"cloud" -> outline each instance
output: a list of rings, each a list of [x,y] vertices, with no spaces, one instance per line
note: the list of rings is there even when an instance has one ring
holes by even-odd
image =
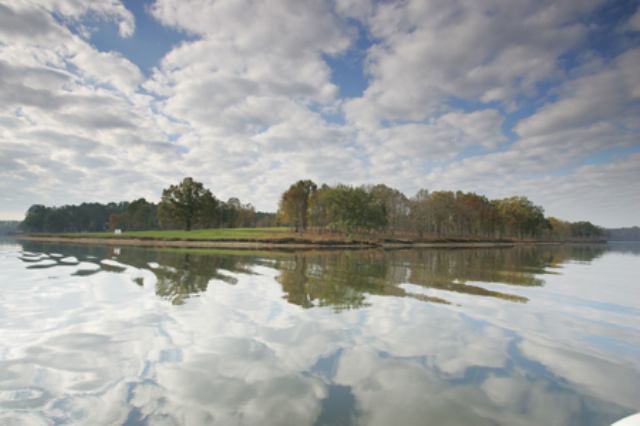
[[[66,19],[75,20],[79,20],[88,14],[92,14],[103,20],[109,20],[115,22],[118,26],[119,32],[122,37],[128,37],[132,36],[135,30],[135,20],[133,14],[118,0],[87,1],[79,0],[37,0],[38,6],[61,15]]]
[[[613,64],[597,72],[569,81],[563,85],[559,95],[559,99],[544,106],[532,116],[520,121],[515,129],[522,138],[532,138],[570,130],[578,128],[595,127],[604,122],[619,123],[624,126],[630,126],[636,130],[640,127],[635,119],[639,111],[636,103],[640,96],[640,77],[637,72],[640,66],[640,49],[630,49],[615,59]],[[611,141],[602,140],[602,144],[611,144]]]
[[[367,70],[371,79],[363,97],[365,102],[354,101],[347,105],[347,115],[357,122],[360,108],[373,108],[376,119],[399,119],[422,120],[446,110],[446,100],[451,97],[489,102],[495,101],[512,102],[517,97],[535,94],[535,83],[551,78],[559,71],[557,61],[559,56],[582,40],[586,34],[586,27],[575,18],[592,9],[598,2],[521,2],[495,1],[489,4],[466,2],[409,1],[401,3],[378,3],[366,19],[371,35],[381,41],[368,49]]]
[[[203,36],[221,43],[227,43],[245,52],[267,52],[279,56],[294,56],[303,52],[321,51],[330,54],[335,54],[345,49],[349,43],[348,35],[338,21],[329,4],[322,2],[285,0],[274,3],[265,1],[214,2],[159,0],[154,3],[152,10],[154,16],[164,23]]]
[[[532,302],[525,305],[470,294],[447,292],[454,305],[433,305],[410,298],[368,295],[366,308],[336,312],[330,308],[305,309],[287,302],[271,259],[223,258],[226,262],[252,274],[221,270],[221,274],[235,279],[233,285],[212,278],[204,291],[179,307],[156,295],[158,280],[146,262],[153,259],[153,269],[171,268],[171,262],[154,252],[126,249],[116,256],[107,249],[81,250],[68,246],[55,248],[61,253],[24,253],[30,246],[4,245],[0,248],[0,271],[12,279],[2,281],[7,296],[0,299],[6,348],[0,361],[0,402],[3,418],[26,420],[35,415],[42,423],[52,419],[85,423],[124,423],[129,415],[172,424],[242,423],[313,424],[326,408],[332,387],[341,386],[353,397],[347,412],[363,424],[423,424],[426,415],[439,424],[549,424],[556,420],[576,419],[588,405],[590,415],[612,418],[637,406],[638,357],[632,343],[638,336],[633,300],[624,290],[637,273],[628,260],[608,253],[590,264],[567,259],[544,274],[545,287],[509,287],[509,291],[527,295]],[[422,269],[424,259],[417,262],[389,262],[388,277],[410,277]],[[513,265],[502,272],[522,273],[522,265]],[[475,283],[487,288],[504,288],[506,284]],[[551,247],[544,260],[560,253]],[[121,268],[117,273],[99,265]],[[202,260],[218,263],[215,255]],[[89,276],[75,275],[82,271],[93,271]],[[322,265],[309,265],[309,272]],[[600,282],[609,276],[606,288]]]
[[[584,167],[609,155],[608,164],[622,164],[613,150],[632,151],[638,146],[638,50],[631,38],[613,59],[591,45],[592,14],[602,6],[602,1],[492,1],[488,3],[427,1],[375,2],[365,0],[248,2],[156,0],[147,10],[148,17],[184,36],[146,76],[135,64],[136,58],[92,44],[91,27],[95,20],[115,25],[123,38],[158,36],[136,27],[135,16],[120,1],[43,0],[8,2],[0,5],[0,158],[7,184],[0,184],[3,200],[0,216],[20,217],[31,203],[56,204],[144,197],[156,201],[162,188],[188,174],[203,182],[221,198],[237,196],[264,210],[275,210],[280,192],[296,179],[311,178],[320,182],[373,183],[384,182],[412,195],[418,188],[475,190],[496,197],[520,191],[545,203],[548,211],[568,219],[583,218],[585,207],[604,212],[607,204],[563,188],[578,188]],[[341,64],[363,55],[364,91],[361,96],[341,97]],[[632,224],[628,211],[638,208],[634,196],[611,201],[619,207],[607,214],[593,214],[603,224]],[[606,36],[613,39],[634,28],[637,13],[620,21],[620,30]],[[622,176],[602,165],[603,179],[612,185]],[[623,176],[634,177],[633,166],[624,165]],[[627,194],[620,188],[606,187],[609,194]],[[15,193],[16,182],[23,185],[19,195]],[[552,181],[553,188],[535,188]]]
[[[639,374],[631,374],[625,367],[612,362],[600,361],[603,365],[595,369],[593,358],[579,354],[574,351],[568,351],[556,347],[552,347],[534,340],[529,340],[521,344],[521,349],[528,358],[547,366],[558,376],[570,381],[599,397],[604,398],[615,393],[621,395],[620,399],[615,401],[624,406],[632,406],[637,402],[637,398],[631,396],[639,378]]]
[[[502,197],[521,192],[546,207],[548,213],[572,220],[592,220],[606,226],[618,224],[633,225],[635,220],[630,213],[640,206],[636,196],[638,179],[637,154],[624,158],[614,157],[603,164],[579,166],[586,159],[614,149],[628,149],[638,145],[638,125],[637,121],[640,84],[634,70],[638,68],[639,54],[638,49],[630,49],[614,59],[610,64],[602,65],[559,86],[557,98],[543,106],[532,115],[520,121],[514,128],[520,137],[506,149],[467,158],[449,165],[436,168],[426,176],[425,186],[451,189],[463,187],[486,193],[493,197]],[[611,205],[625,205],[615,213],[611,211]],[[562,172],[569,167],[570,173]]]
[[[30,9],[19,9],[15,10],[7,6],[0,4],[0,34],[5,41],[9,38],[16,39],[41,39],[57,31],[56,25],[50,15],[41,10],[36,8]]]
[[[638,8],[634,14],[631,17],[628,22],[628,28],[632,31],[640,31],[640,8]]]
[[[196,8],[192,2],[159,1],[152,8],[154,15],[162,22],[197,35],[199,39],[181,44],[167,55],[145,87],[161,99],[160,111],[177,122],[185,124],[178,139],[189,151],[185,158],[192,172],[225,198],[234,195],[249,199],[258,187],[265,199],[251,200],[261,208],[272,209],[271,205],[285,186],[302,175],[320,180],[337,179],[353,180],[363,176],[363,164],[356,156],[363,151],[355,143],[349,129],[328,122],[323,115],[325,109],[335,108],[338,90],[331,80],[331,70],[322,55],[335,55],[345,50],[351,43],[351,33],[343,21],[330,10],[329,4],[314,2],[256,2],[250,7],[241,3],[209,3]]]
[[[21,29],[36,25],[41,30],[8,32],[1,33],[3,44],[0,48],[0,97],[2,101],[0,112],[3,122],[0,138],[0,161],[11,166],[4,170],[3,194],[8,194],[6,207],[23,209],[34,202],[53,204],[88,201],[97,196],[101,200],[125,197],[156,196],[153,173],[160,173],[159,165],[179,156],[178,148],[167,140],[168,136],[161,128],[170,127],[152,111],[154,99],[139,90],[144,78],[138,67],[118,53],[99,51],[88,42],[65,26],[65,20],[81,20],[84,15],[93,14],[103,19],[116,20],[125,34],[133,31],[132,15],[119,3],[43,2],[42,4],[18,3],[0,8],[0,19],[8,19]],[[52,18],[53,11],[63,18],[61,23]],[[141,181],[135,189],[128,184],[132,181]],[[173,167],[164,167],[164,173],[171,173]],[[146,172],[134,172],[144,167],[148,167]],[[16,194],[16,184],[22,189]]]

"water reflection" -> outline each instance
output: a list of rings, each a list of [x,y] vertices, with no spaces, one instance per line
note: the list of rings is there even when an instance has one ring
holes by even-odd
[[[213,280],[234,285],[237,279],[221,271],[237,273],[250,273],[250,259],[230,256],[216,256],[185,250],[147,250],[136,248],[123,249],[105,248],[94,248],[84,255],[82,263],[70,253],[77,253],[78,247],[63,245],[44,245],[36,243],[26,243],[19,259],[28,264],[27,269],[40,269],[61,266],[79,265],[83,266],[73,271],[71,275],[88,276],[104,271],[113,272],[125,272],[128,267],[141,268],[151,270],[155,276],[156,295],[168,299],[174,304],[179,305],[189,298],[207,290],[209,283]],[[144,286],[144,277],[134,277],[133,281],[139,285]]]
[[[157,279],[156,286],[156,295],[171,300],[173,304],[182,304],[187,298],[207,290],[209,283],[213,280],[232,285],[236,283],[236,278],[221,271],[237,273],[251,273],[247,262],[237,258],[226,256],[211,256],[183,251],[162,251],[158,252],[138,250],[123,250],[117,259],[125,264],[140,268],[151,268]]]
[[[116,272],[125,270],[127,266],[150,269],[157,277],[156,294],[180,305],[188,298],[207,290],[209,283],[213,281],[234,284],[237,280],[228,272],[248,274],[254,264],[267,264],[281,272],[277,277],[289,302],[307,308],[318,306],[330,306],[337,310],[360,308],[367,305],[367,295],[380,295],[409,297],[428,302],[448,304],[446,292],[497,298],[514,302],[526,303],[528,299],[522,295],[488,289],[475,283],[501,283],[516,286],[543,286],[544,275],[557,273],[556,268],[569,261],[591,261],[604,253],[607,247],[603,245],[570,245],[544,247],[525,246],[505,249],[458,249],[323,251],[256,253],[247,252],[230,254],[224,251],[162,250],[95,248],[86,256],[85,263],[95,262],[97,269],[78,269],[73,274],[88,275],[104,270]],[[78,259],[73,255],[78,249],[62,245],[54,246],[27,242],[20,260],[31,264],[27,268],[45,268],[78,264]],[[401,284],[411,284],[439,291],[437,296],[408,291]],[[117,260],[122,265],[96,260],[104,258]],[[136,282],[142,286],[139,276]]]
[[[640,380],[640,289],[635,285],[640,269],[640,255],[599,246],[518,247],[513,249],[266,253],[231,253],[60,246],[28,245],[0,248],[0,424],[244,424],[341,425],[435,424],[602,425],[635,411],[640,403],[636,385]]]

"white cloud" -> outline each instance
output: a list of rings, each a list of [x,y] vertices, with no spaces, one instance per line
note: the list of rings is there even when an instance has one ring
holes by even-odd
[[[500,101],[513,101],[516,96],[534,95],[536,82],[551,78],[558,70],[557,57],[576,44],[586,35],[586,27],[575,20],[579,15],[593,8],[597,2],[525,2],[493,1],[489,3],[468,2],[408,1],[401,3],[378,3],[367,21],[372,35],[382,41],[368,50],[368,71],[372,79],[364,95],[364,103],[355,101],[347,105],[347,114],[354,122],[359,120],[360,109],[373,108],[376,119],[400,119],[421,120],[441,112],[449,97],[478,100],[483,102]]]
[[[253,273],[220,272],[237,280],[233,286],[214,279],[202,293],[178,307],[155,295],[159,281],[150,269],[126,265],[142,261],[139,251],[127,253],[125,248],[115,261],[106,250],[90,260],[71,247],[59,254],[43,253],[30,255],[29,266],[50,266],[42,269],[28,269],[17,258],[25,255],[16,244],[0,247],[0,273],[12,278],[2,280],[6,297],[0,298],[1,324],[5,346],[0,357],[0,402],[4,418],[70,421],[82,423],[122,423],[133,410],[155,424],[165,420],[171,424],[243,423],[312,424],[318,417],[333,384],[347,388],[353,398],[353,411],[364,424],[423,424],[427,415],[439,424],[511,424],[536,425],[574,418],[584,412],[584,405],[606,417],[637,406],[638,359],[629,343],[638,341],[637,314],[632,308],[639,289],[629,291],[629,281],[637,276],[637,264],[614,254],[604,256],[591,263],[571,261],[571,256],[544,275],[530,274],[545,281],[545,287],[510,286],[494,283],[475,283],[528,296],[527,305],[468,294],[442,291],[453,305],[434,305],[409,298],[367,295],[367,308],[335,312],[329,308],[304,309],[287,301],[277,278],[282,271],[266,265],[274,259],[224,258]],[[387,277],[419,276],[425,263],[443,255],[434,252],[414,263],[387,260]],[[322,270],[324,259],[307,258],[309,271]],[[522,265],[504,265],[503,273],[522,275]],[[152,269],[173,268],[161,254]],[[358,261],[365,266],[379,263],[365,252]],[[549,258],[565,259],[562,250],[549,249]],[[99,264],[125,268],[119,273],[99,269]],[[29,404],[29,410],[14,410],[12,404]],[[73,275],[87,270],[97,272],[87,276]],[[142,287],[132,281],[142,277]]]
[[[200,39],[182,44],[167,55],[145,87],[162,98],[161,112],[186,125],[178,140],[190,150],[186,156],[191,172],[210,186],[223,198],[235,195],[252,200],[259,208],[271,209],[283,188],[302,176],[320,180],[342,178],[349,181],[363,177],[363,165],[357,157],[362,151],[353,140],[353,134],[349,129],[327,122],[322,115],[325,108],[336,108],[338,89],[331,81],[331,71],[321,55],[335,55],[345,50],[351,43],[351,33],[344,23],[330,10],[328,2],[256,2],[249,6],[240,2],[195,4],[191,2],[158,1],[153,8],[153,13],[162,22],[198,35]],[[260,199],[254,197],[259,187]]]
[[[206,2],[194,0],[183,1],[167,0],[159,0],[154,3],[152,10],[154,15],[165,24],[174,26],[205,37],[221,44],[229,44],[243,52],[252,53],[263,52],[277,56],[292,57],[304,52],[316,52],[320,51],[330,54],[335,54],[345,49],[349,43],[348,35],[333,14],[329,3],[324,2],[285,0],[275,2],[263,1]]]
[[[514,129],[520,137],[505,150],[472,157],[435,169],[425,177],[424,186],[432,188],[469,188],[498,198],[517,193],[524,194],[546,207],[548,213],[571,220],[590,220],[606,226],[632,225],[637,221],[632,212],[640,207],[640,200],[634,195],[639,189],[637,183],[640,170],[637,154],[623,159],[615,156],[603,164],[579,167],[585,159],[600,155],[608,150],[627,149],[638,145],[638,104],[640,83],[634,70],[639,66],[640,55],[638,49],[632,49],[615,58],[611,64],[600,67],[559,86],[557,99],[543,106],[531,116],[520,121]],[[612,204],[620,207],[614,211],[610,208]]]
[[[133,14],[122,4],[120,0],[35,0],[36,5],[53,12],[55,12],[70,20],[79,20],[87,14],[94,14],[101,19],[114,21],[118,26],[119,32],[121,36],[126,37],[132,36],[135,30],[135,22]]]
[[[37,5],[19,2],[8,6],[0,6],[0,19],[9,21],[22,31],[0,32],[0,77],[3,127],[0,133],[0,161],[10,166],[2,170],[3,180],[2,185],[3,203],[10,212],[19,209],[17,213],[33,203],[58,204],[98,199],[102,200],[125,197],[157,197],[153,174],[161,172],[157,166],[179,157],[177,148],[168,142],[161,118],[152,112],[153,98],[140,92],[143,76],[137,66],[117,53],[100,52],[83,39],[55,20],[47,12],[56,12],[65,19],[80,20],[85,14],[95,14],[104,19],[113,19],[120,23],[121,32],[128,34],[133,30],[133,16],[118,2],[44,2]],[[172,167],[163,166],[163,173],[172,173]],[[135,189],[129,184],[139,180]],[[177,180],[181,173],[171,176]],[[167,175],[160,180],[171,180]]]
[[[0,147],[2,216],[19,217],[32,202],[51,204],[144,197],[156,200],[162,188],[188,174],[203,182],[222,198],[237,196],[265,210],[274,210],[281,191],[294,180],[308,177],[317,181],[359,183],[385,182],[411,194],[420,187],[474,190],[496,197],[521,191],[568,219],[585,217],[584,209],[603,212],[611,201],[619,207],[606,214],[593,214],[601,224],[630,224],[634,221],[626,212],[638,207],[634,197],[603,202],[565,188],[579,186],[585,161],[610,149],[628,150],[638,145],[639,53],[633,46],[608,62],[596,52],[584,50],[591,30],[587,17],[601,1],[528,1],[515,3],[504,0],[443,2],[437,1],[373,2],[367,0],[246,2],[157,0],[149,9],[153,19],[190,36],[166,54],[148,76],[119,52],[97,50],[90,41],[86,19],[113,22],[122,37],[135,37],[135,17],[119,1],[43,0],[0,3]],[[347,61],[357,48],[358,33],[372,41],[366,53],[364,71],[368,79],[363,95],[343,100],[326,57]],[[626,195],[622,189],[606,186],[619,179],[635,177],[634,166],[627,161],[619,172],[599,165],[607,194]],[[536,109],[518,122],[508,114]],[[577,65],[568,71],[565,55],[574,55]],[[638,12],[621,24],[632,29]],[[552,181],[552,188],[535,188]]]
[[[595,127],[604,122],[612,122],[630,126],[636,129],[640,128],[636,119],[639,112],[638,107],[635,103],[640,99],[640,77],[637,71],[640,67],[640,49],[630,49],[615,59],[612,65],[592,74],[567,82],[562,88],[558,100],[546,105],[532,116],[518,123],[515,129],[523,139],[548,135],[556,132],[588,127]],[[602,140],[602,144],[611,144],[611,141]]]

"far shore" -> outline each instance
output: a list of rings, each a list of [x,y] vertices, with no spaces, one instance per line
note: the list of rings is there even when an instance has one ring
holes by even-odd
[[[151,247],[192,248],[202,248],[253,249],[354,249],[377,248],[389,249],[406,248],[489,248],[512,247],[518,245],[553,245],[579,243],[595,244],[606,243],[606,241],[540,241],[536,240],[496,241],[450,240],[424,241],[404,241],[390,240],[372,241],[324,239],[286,238],[256,239],[234,239],[214,240],[190,239],[136,237],[120,237],[112,236],[108,238],[103,237],[75,235],[55,235],[49,234],[43,235],[31,234],[14,236],[17,240],[44,242],[98,245]]]

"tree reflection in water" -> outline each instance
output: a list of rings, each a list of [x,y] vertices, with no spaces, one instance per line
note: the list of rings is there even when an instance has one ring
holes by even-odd
[[[123,272],[129,267],[151,270],[157,278],[155,291],[158,296],[165,298],[177,305],[184,303],[186,299],[206,291],[210,282],[214,280],[232,284],[236,284],[236,279],[230,273],[241,273],[250,274],[251,258],[217,255],[189,250],[161,250],[134,248],[117,249],[105,247],[83,247],[63,245],[49,245],[31,243],[23,245],[25,251],[21,257],[22,262],[34,263],[27,268],[41,268],[70,265],[62,260],[71,256],[77,256],[78,252],[90,253],[84,255],[81,260],[88,263],[94,263],[96,268],[74,270],[73,275],[89,276],[102,271],[115,272]],[[139,285],[144,285],[144,278],[136,277],[132,280]],[[104,259],[114,260],[114,263],[104,262]],[[44,255],[49,262],[43,262]]]
[[[555,269],[570,261],[588,262],[603,254],[607,247],[603,245],[521,246],[512,248],[379,250],[343,251],[258,252],[228,252],[217,250],[190,250],[90,247],[30,243],[24,245],[25,252],[21,258],[31,268],[45,268],[69,265],[74,256],[76,262],[93,262],[97,268],[75,270],[75,275],[89,275],[102,271],[121,272],[128,266],[151,270],[156,276],[156,294],[176,304],[182,304],[188,298],[206,291],[212,281],[236,284],[235,274],[252,274],[254,265],[267,265],[278,270],[277,280],[281,285],[287,301],[305,308],[327,306],[339,311],[367,306],[367,297],[371,295],[409,297],[433,303],[449,303],[446,299],[447,292],[496,298],[521,303],[527,302],[527,298],[519,295],[485,288],[481,283],[497,283],[523,287],[543,286],[545,274],[553,274]],[[437,291],[439,297],[407,291],[401,284],[410,284]],[[119,263],[100,262],[100,259],[113,259]],[[143,278],[134,278],[136,284],[143,285]]]
[[[156,294],[169,300],[176,305],[182,304],[188,298],[206,291],[212,280],[220,281],[229,284],[235,284],[238,280],[229,273],[251,273],[250,266],[246,259],[230,256],[222,256],[206,254],[184,250],[179,251],[123,250],[121,255],[117,257],[120,262],[140,268],[150,268],[157,278],[156,287]]]
[[[276,267],[282,271],[278,281],[282,284],[288,301],[304,307],[321,306],[332,306],[338,310],[362,307],[366,302],[366,295],[383,295],[412,297],[431,302],[448,303],[445,299],[405,291],[399,284],[412,284],[432,289],[496,298],[517,302],[527,302],[526,297],[490,290],[470,282],[498,283],[516,286],[540,286],[544,284],[543,275],[552,273],[565,262],[573,260],[590,261],[602,254],[607,247],[600,245],[588,246],[531,246],[500,249],[491,248],[481,249],[434,249],[385,251],[381,250],[340,252],[299,253],[276,263]]]

